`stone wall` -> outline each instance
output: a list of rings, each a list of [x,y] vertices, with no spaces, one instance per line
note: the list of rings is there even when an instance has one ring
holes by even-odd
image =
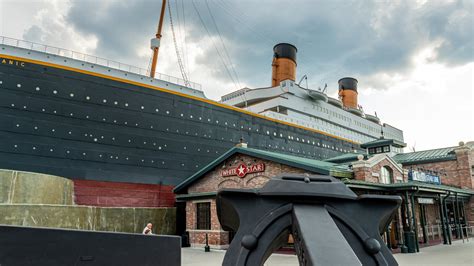
[[[58,204],[69,205],[73,204],[73,184],[71,180],[56,176],[27,172],[7,170],[0,169],[0,204],[14,204],[18,203],[39,204]]]
[[[175,228],[176,212],[175,208],[105,208],[89,206],[85,206],[28,204],[0,204],[0,224],[40,227],[46,227],[76,229],[85,230],[141,233],[148,222],[154,223],[154,232],[160,234],[175,234]]]

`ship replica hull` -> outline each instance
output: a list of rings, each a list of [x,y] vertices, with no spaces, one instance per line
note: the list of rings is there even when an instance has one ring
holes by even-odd
[[[30,171],[57,175],[73,179],[171,185],[175,185],[227,151],[242,139],[252,147],[319,159],[323,159],[338,155],[344,150],[361,149],[355,143],[313,130],[268,118],[206,99],[156,87],[146,86],[120,79],[23,58],[16,58],[6,55],[0,55],[0,139],[0,168]]]

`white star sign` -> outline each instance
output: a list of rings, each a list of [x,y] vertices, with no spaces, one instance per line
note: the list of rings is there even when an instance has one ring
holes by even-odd
[[[245,176],[247,172],[247,168],[246,165],[242,164],[237,168],[238,173],[236,174],[240,177],[244,177]]]

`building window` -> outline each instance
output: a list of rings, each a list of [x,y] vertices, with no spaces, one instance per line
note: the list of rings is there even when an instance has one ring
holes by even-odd
[[[388,146],[384,146],[383,148],[383,152],[389,152],[390,151],[390,147]]]
[[[382,148],[380,147],[376,147],[376,153],[382,153]]]
[[[196,206],[196,216],[197,214],[196,220],[197,224],[196,225],[196,229],[205,230],[211,230],[210,202],[205,202],[203,203],[197,203]]]
[[[387,184],[388,184],[392,183],[393,177],[393,170],[386,166],[383,166],[380,171],[380,183]]]
[[[374,154],[375,153],[375,149],[373,148],[369,148],[368,152],[369,150],[369,154]]]

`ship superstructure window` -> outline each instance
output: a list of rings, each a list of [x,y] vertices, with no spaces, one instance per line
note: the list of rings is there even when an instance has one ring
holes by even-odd
[[[211,228],[210,204],[210,203],[211,202],[203,202],[199,203],[196,203],[196,229],[201,230],[210,230]]]

